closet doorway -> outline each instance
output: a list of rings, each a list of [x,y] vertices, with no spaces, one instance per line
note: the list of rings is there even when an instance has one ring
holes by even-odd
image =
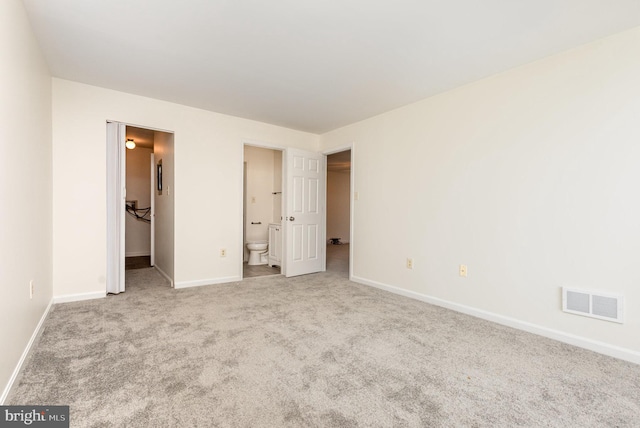
[[[161,131],[121,123],[107,121],[107,270],[106,293],[111,294],[118,294],[126,291],[126,267],[133,268],[153,267],[173,285],[174,257],[174,198],[173,194],[174,176],[173,170],[174,148],[174,133]]]
[[[352,149],[347,149],[326,154],[327,175],[326,216],[326,233],[327,239],[326,262],[326,270],[341,274],[347,277],[351,277],[352,229],[352,159]]]
[[[154,130],[130,126],[126,126],[126,187],[127,191],[125,208],[127,214],[125,218],[125,270],[131,270],[152,267],[154,263],[154,242],[155,234],[154,228],[155,224],[154,219],[155,168],[154,149]]]

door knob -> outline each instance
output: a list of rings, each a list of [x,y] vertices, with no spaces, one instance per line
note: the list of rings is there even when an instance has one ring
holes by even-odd
[[[291,216],[289,217],[289,221],[294,221],[295,219],[295,217]]]

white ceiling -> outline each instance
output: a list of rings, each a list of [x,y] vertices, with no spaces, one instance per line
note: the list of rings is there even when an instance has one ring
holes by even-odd
[[[226,0],[23,0],[53,76],[316,133],[322,133],[578,45],[640,25],[640,0]]]

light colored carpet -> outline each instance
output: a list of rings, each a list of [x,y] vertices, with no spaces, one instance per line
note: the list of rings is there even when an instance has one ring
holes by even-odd
[[[342,273],[345,278],[349,278],[349,252],[350,244],[335,245],[327,245],[326,251],[327,259],[326,270],[335,273]]]
[[[449,427],[453,426],[486,427],[640,427],[640,366],[621,361],[347,281],[342,273],[326,273],[287,279],[282,276],[248,279],[242,282],[173,291],[153,268],[128,271],[128,292],[103,299],[55,305],[45,323],[44,330],[6,404],[70,405],[72,427],[302,427]]]

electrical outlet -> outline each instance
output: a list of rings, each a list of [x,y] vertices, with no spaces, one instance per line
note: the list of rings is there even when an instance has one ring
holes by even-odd
[[[357,201],[359,200],[359,192],[355,191],[357,192],[354,192],[354,200]]]
[[[220,257],[226,257],[226,249],[221,249],[220,252]]]
[[[407,270],[408,269],[413,269],[414,260],[411,258],[407,258],[406,263]]]
[[[463,277],[467,277],[467,274],[468,270],[466,265],[461,264],[460,266],[459,264],[459,276]]]
[[[30,299],[33,299],[34,291],[34,280],[30,280],[29,285],[29,295]]]

